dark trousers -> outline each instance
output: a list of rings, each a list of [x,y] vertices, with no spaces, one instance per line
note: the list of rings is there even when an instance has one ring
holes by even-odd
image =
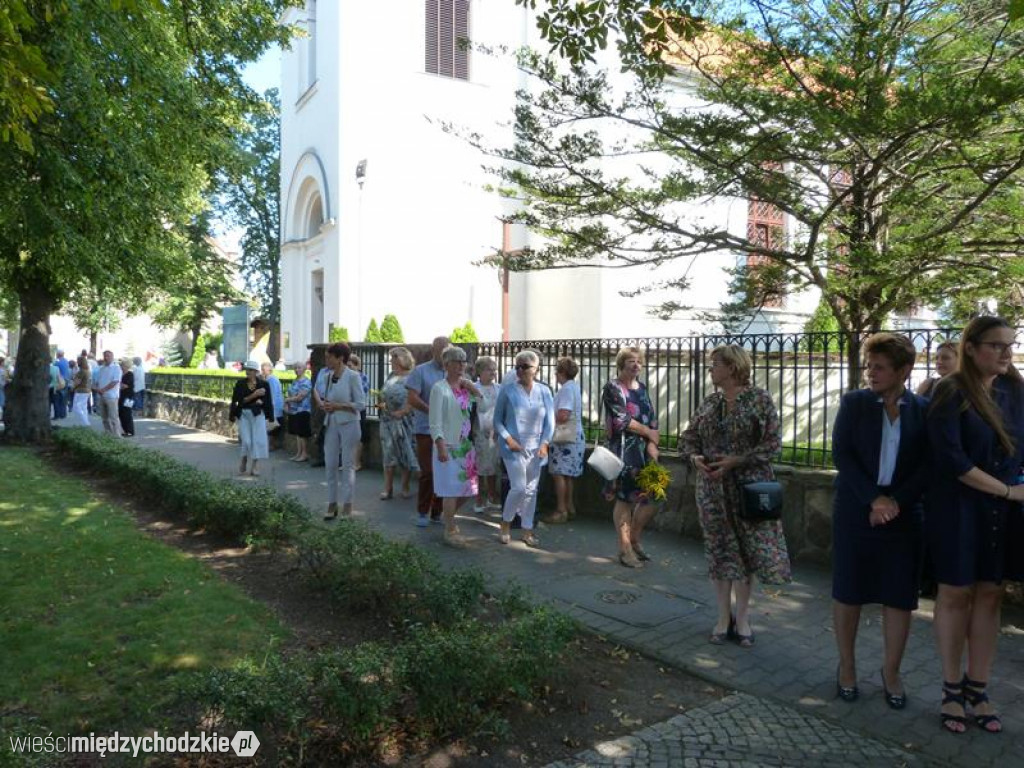
[[[145,394],[145,390],[140,390],[134,393],[134,401],[133,410],[141,414],[144,410]]]
[[[433,494],[432,454],[433,442],[430,435],[415,434],[417,459],[420,467],[418,486],[417,511],[422,516],[429,514],[435,518],[439,518],[441,511],[441,499]]]
[[[123,435],[134,436],[134,418],[132,408],[127,407],[119,404],[118,411],[118,415]]]
[[[52,406],[54,419],[64,419],[67,415],[67,407],[66,394],[64,390],[51,388],[49,391],[50,398],[50,402]]]

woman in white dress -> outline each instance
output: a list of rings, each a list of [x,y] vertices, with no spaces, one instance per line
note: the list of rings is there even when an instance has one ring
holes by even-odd
[[[479,514],[485,512],[488,508],[500,509],[500,495],[497,482],[500,475],[500,457],[494,431],[494,410],[499,392],[499,388],[495,381],[497,372],[497,363],[491,357],[479,357],[475,362],[475,370],[478,378],[477,387],[480,391],[480,398],[477,403],[474,441],[479,479],[477,499],[474,511]]]

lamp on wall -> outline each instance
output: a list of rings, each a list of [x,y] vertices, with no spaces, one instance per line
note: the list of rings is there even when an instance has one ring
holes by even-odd
[[[323,300],[323,285],[315,285],[314,288],[314,292],[318,300],[322,302]]]
[[[355,174],[356,181],[361,188],[363,184],[367,173],[368,162],[366,159],[362,159],[357,164]]]

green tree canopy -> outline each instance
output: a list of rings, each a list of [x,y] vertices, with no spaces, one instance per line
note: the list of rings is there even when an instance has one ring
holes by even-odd
[[[396,316],[392,314],[386,314],[383,319],[380,326],[380,341],[388,343],[404,343],[404,336]]]
[[[470,321],[467,321],[464,326],[453,329],[449,337],[452,344],[471,343],[475,343],[479,341],[477,334]]]
[[[514,270],[579,266],[670,265],[657,288],[678,290],[681,298],[660,308],[667,313],[683,307],[689,264],[709,254],[732,254],[739,264],[736,288],[755,305],[781,292],[817,288],[844,332],[850,333],[848,365],[858,367],[860,331],[880,328],[887,315],[916,303],[937,305],[952,291],[980,289],[1010,280],[1024,248],[1021,209],[1024,144],[1020,108],[1024,94],[1024,31],[1008,21],[1006,4],[912,0],[896,5],[865,0],[789,0],[718,5],[621,1],[595,4],[604,13],[582,13],[568,0],[550,3],[539,19],[543,37],[570,61],[525,50],[518,60],[538,87],[522,90],[515,117],[516,146],[487,149],[503,161],[497,169],[507,193],[523,199],[519,220],[548,237],[549,246],[512,260]],[[771,231],[741,230],[697,217],[691,204],[722,197],[756,201],[785,216],[786,224]],[[586,62],[604,45],[610,24],[626,81]]]
[[[15,377],[8,394],[13,406],[5,411],[7,438],[36,441],[48,434],[45,357],[47,353],[49,318],[82,285],[104,290],[116,307],[146,306],[151,287],[167,287],[187,281],[191,262],[188,225],[204,207],[203,196],[231,130],[256,100],[241,82],[237,66],[258,57],[272,42],[286,43],[289,31],[276,24],[282,10],[298,0],[208,0],[200,4],[179,0],[81,0],[49,3],[24,1],[29,11],[47,6],[19,29],[22,44],[37,52],[48,74],[47,96],[53,109],[24,124],[30,142],[0,142],[0,287],[19,296],[22,333]]]

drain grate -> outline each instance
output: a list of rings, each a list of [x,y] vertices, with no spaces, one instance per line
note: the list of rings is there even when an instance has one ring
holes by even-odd
[[[640,599],[641,595],[637,593],[624,590],[611,590],[597,593],[596,598],[604,603],[618,605],[624,605],[633,603]]]

